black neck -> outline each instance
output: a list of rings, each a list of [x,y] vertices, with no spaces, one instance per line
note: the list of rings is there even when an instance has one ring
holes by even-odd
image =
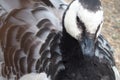
[[[83,60],[83,56],[80,48],[80,45],[77,40],[72,37],[68,34],[64,28],[63,29],[63,33],[62,31],[63,37],[62,35],[60,46],[62,54],[63,60],[64,61],[67,63],[71,64],[71,65],[75,64],[81,60],[82,58]]]
[[[80,45],[77,40],[71,37],[65,30],[64,28],[63,30],[63,37],[62,35],[60,46],[63,58],[63,63],[65,67],[65,70],[61,70],[58,75],[57,75],[55,80],[99,80],[103,79],[104,80],[115,80],[115,77],[113,76],[114,74],[111,68],[105,64],[100,62],[98,58],[93,57],[93,58],[88,57],[90,56],[85,56],[83,57],[80,46],[78,45]],[[105,79],[104,78],[107,74],[108,78],[108,79],[105,78]],[[71,73],[74,73],[75,77],[71,75],[73,74]],[[70,79],[69,78],[70,76]]]

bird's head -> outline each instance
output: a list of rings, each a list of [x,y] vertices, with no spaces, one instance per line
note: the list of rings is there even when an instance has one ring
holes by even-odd
[[[103,22],[103,13],[101,5],[101,2],[98,0],[74,0],[69,6],[66,11],[64,15],[63,21],[63,25],[67,33],[77,40],[79,41],[81,49],[84,55],[93,56],[94,54],[94,49],[95,41],[100,33]]]

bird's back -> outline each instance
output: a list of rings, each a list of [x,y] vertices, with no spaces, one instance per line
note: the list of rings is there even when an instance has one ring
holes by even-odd
[[[58,46],[60,41],[61,33],[60,31],[62,30],[61,23],[62,10],[56,10],[45,6],[47,5],[43,4],[45,3],[37,2],[31,7],[22,8],[18,9],[15,9],[9,13],[6,19],[4,20],[3,25],[0,29],[0,38],[3,54],[4,52],[4,61],[2,64],[2,75],[7,78],[15,77],[17,79],[23,75],[27,73],[34,72],[40,72],[44,71],[48,73],[47,74],[55,75],[57,71],[55,70],[63,68],[62,64],[58,62],[61,60],[60,54],[61,55],[60,51],[59,50],[59,46]],[[57,11],[59,11],[59,18],[58,16]],[[59,65],[61,65],[60,67],[56,67]]]

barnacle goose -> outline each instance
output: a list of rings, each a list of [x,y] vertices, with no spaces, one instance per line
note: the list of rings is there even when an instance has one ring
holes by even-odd
[[[41,2],[34,3],[32,7],[26,7],[19,9],[12,10],[6,18],[4,22],[2,27],[0,29],[0,38],[2,50],[4,54],[4,60],[2,64],[1,65],[1,73],[5,80],[19,80],[17,79],[24,80],[120,80],[119,72],[116,69],[112,50],[110,46],[100,33],[100,30],[102,26],[103,20],[103,14],[100,2],[99,0],[75,0],[69,5],[64,14],[63,14],[62,14],[64,10],[54,9],[50,8],[45,4]],[[61,20],[61,16],[63,15],[63,21],[62,23]],[[61,23],[63,24],[62,26]]]

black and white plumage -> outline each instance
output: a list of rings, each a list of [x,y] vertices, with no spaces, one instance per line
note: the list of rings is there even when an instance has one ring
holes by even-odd
[[[99,25],[101,25],[102,21],[103,21],[102,14],[101,6],[99,0],[95,0],[95,3],[93,3],[92,4],[93,0],[89,0],[91,2],[87,3],[88,0],[78,0],[74,0],[69,6],[65,12],[64,15],[63,20],[63,24],[61,18],[63,14],[64,10],[58,9],[54,9],[50,8],[46,5],[43,3],[37,3],[38,5],[35,3],[35,6],[18,9],[13,10],[7,17],[4,22],[2,27],[0,29],[0,39],[2,48],[4,55],[4,61],[1,66],[2,66],[2,76],[7,79],[13,79],[18,80],[22,75],[23,77],[19,80],[25,80],[26,78],[27,77],[33,80],[33,79],[37,78],[40,80],[119,80],[119,74],[115,66],[115,63],[113,57],[113,53],[108,43],[99,33],[100,30]],[[81,14],[83,13],[79,10],[84,10],[85,12],[87,11],[89,15],[87,17],[87,14]],[[91,7],[89,7],[93,4],[95,5]],[[90,23],[86,21],[89,19]],[[62,28],[62,23],[63,25],[63,31]],[[75,32],[72,32],[72,28],[73,30]],[[59,15],[58,13],[57,11],[59,11]],[[99,17],[96,19],[94,18]],[[98,14],[97,12],[98,9]],[[100,14],[99,12],[100,9]],[[90,29],[88,28],[91,27]],[[90,46],[88,45],[91,44]],[[29,74],[27,75],[24,74]]]

